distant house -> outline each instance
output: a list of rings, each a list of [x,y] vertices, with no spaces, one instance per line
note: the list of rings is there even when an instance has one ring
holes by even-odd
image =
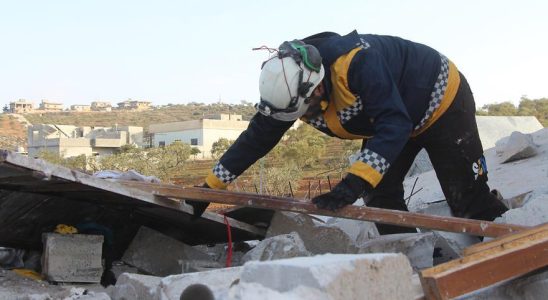
[[[110,102],[102,101],[94,101],[92,102],[91,103],[91,111],[105,111],[110,112],[112,109],[111,103]]]
[[[87,156],[94,155],[104,156],[112,154],[121,147],[128,144],[134,144],[141,147],[143,138],[143,128],[131,126],[99,127],[91,127],[87,126],[81,127],[70,125],[40,124],[28,126],[28,153],[30,157],[36,157],[41,150],[45,150],[57,153],[64,157],[69,157],[78,156],[83,154]]]
[[[70,109],[72,110],[70,111],[87,112],[92,111],[90,105],[71,105]]]
[[[235,140],[249,125],[249,121],[243,121],[241,115],[220,114],[208,116],[200,120],[196,120],[177,122],[150,125],[148,131],[151,136],[151,144],[156,147],[166,146],[176,141],[178,141],[189,144],[193,147],[198,148],[201,152],[198,156],[205,159],[211,158],[211,152],[212,144],[221,138],[226,138],[229,140]]]
[[[39,106],[39,109],[43,111],[63,111],[63,104],[61,103],[52,102],[47,100],[42,100]]]
[[[10,109],[8,110],[12,113],[28,113],[34,111],[34,103],[30,101],[23,99],[19,99],[19,100],[12,102],[9,103]]]
[[[150,109],[150,106],[151,102],[147,101],[140,101],[128,99],[128,100],[121,102],[117,104],[119,110],[128,110],[141,111]]]

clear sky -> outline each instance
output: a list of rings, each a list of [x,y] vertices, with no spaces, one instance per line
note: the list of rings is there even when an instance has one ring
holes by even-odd
[[[106,100],[115,103],[128,98],[150,100],[153,104],[184,103],[195,101],[209,103],[221,100],[226,103],[239,103],[242,99],[255,102],[258,97],[258,79],[261,63],[267,56],[266,52],[250,51],[254,47],[265,45],[275,47],[285,40],[304,37],[322,31],[332,31],[345,34],[356,28],[358,32],[395,35],[432,46],[453,60],[468,79],[475,94],[478,106],[493,102],[512,101],[516,103],[523,94],[533,98],[548,97],[548,1],[435,0],[288,1],[284,0],[272,1],[211,1],[70,0],[0,1],[0,105],[22,98],[39,103],[42,98],[67,104],[87,104],[96,100]]]

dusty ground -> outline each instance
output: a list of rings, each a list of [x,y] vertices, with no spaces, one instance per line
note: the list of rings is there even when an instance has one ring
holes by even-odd
[[[17,147],[27,147],[27,127],[14,117],[10,115],[4,114],[0,114],[0,149],[17,150]]]

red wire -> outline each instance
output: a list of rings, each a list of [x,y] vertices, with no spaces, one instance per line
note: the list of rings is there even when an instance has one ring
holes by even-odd
[[[232,261],[233,250],[232,247],[232,242],[231,229],[227,216],[223,214],[224,218],[224,223],[225,223],[227,227],[228,245],[226,261],[226,267],[231,267]]]

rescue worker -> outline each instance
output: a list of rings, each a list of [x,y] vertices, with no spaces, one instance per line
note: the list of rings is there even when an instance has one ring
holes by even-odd
[[[346,139],[363,139],[362,149],[356,162],[352,164],[344,178],[330,191],[311,199],[318,208],[334,210],[353,203],[360,197],[364,197],[367,206],[406,211],[407,207],[404,198],[403,180],[419,151],[424,148],[429,156],[445,196],[454,216],[492,221],[508,209],[491,193],[487,184],[487,169],[475,119],[475,104],[471,90],[465,78],[448,58],[430,47],[396,37],[358,33],[354,31],[344,36],[329,32],[320,33],[303,39],[283,43],[275,54],[263,64],[259,82],[261,100],[256,106],[258,112],[251,120],[249,126],[219,160],[205,180],[205,187],[224,189],[257,160],[268,153],[298,118],[330,136]],[[416,231],[412,229],[397,226],[377,224],[380,233],[385,234]],[[201,215],[208,203],[189,202],[194,206],[196,215]]]

